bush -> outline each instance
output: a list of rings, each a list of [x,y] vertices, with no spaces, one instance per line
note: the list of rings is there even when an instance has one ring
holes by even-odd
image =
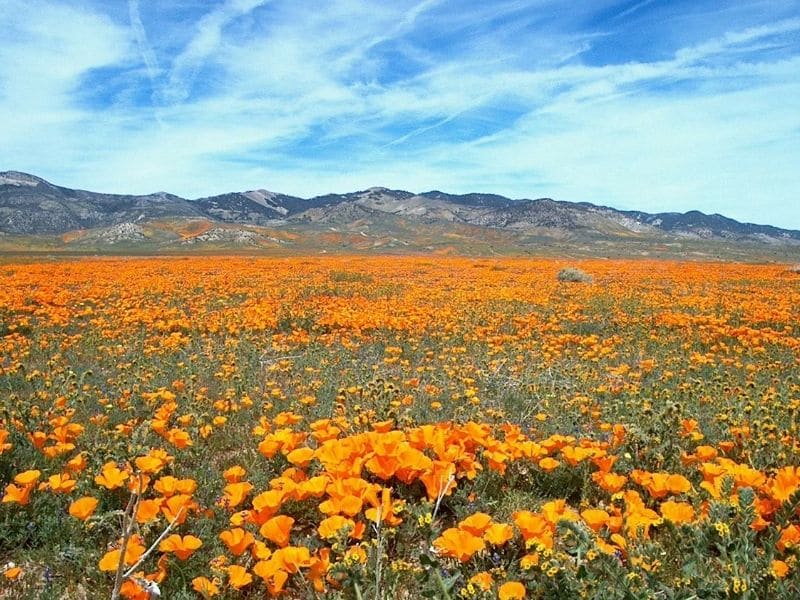
[[[574,282],[589,283],[593,281],[592,276],[578,268],[572,267],[567,267],[559,271],[557,277],[558,281],[565,282]]]

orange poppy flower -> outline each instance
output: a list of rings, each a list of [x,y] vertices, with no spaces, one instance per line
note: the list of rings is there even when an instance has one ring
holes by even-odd
[[[178,494],[165,499],[161,506],[161,511],[165,518],[170,522],[176,519],[176,523],[180,525],[184,523],[190,511],[197,509],[197,504],[192,500],[191,496],[184,494]]]
[[[142,456],[136,458],[134,462],[138,470],[144,473],[158,473],[165,465],[163,461],[159,458],[151,456]]]
[[[782,530],[781,534],[776,546],[780,551],[784,551],[788,548],[792,548],[800,545],[800,527],[793,525],[789,525]]]
[[[627,482],[627,478],[626,476],[611,472],[596,472],[592,474],[592,480],[601,488],[610,494],[613,494],[621,490]]]
[[[85,453],[82,452],[73,458],[69,460],[66,464],[66,470],[71,473],[75,474],[83,471],[87,464]]]
[[[318,552],[316,556],[312,558],[312,562],[307,573],[307,577],[311,582],[317,592],[321,594],[325,592],[325,579],[331,567],[330,556],[330,549],[326,548],[322,548]]]
[[[284,500],[284,493],[280,490],[269,490],[259,494],[252,499],[252,505],[256,513],[253,518],[260,524],[264,522],[279,510]]]
[[[263,541],[259,540],[255,540],[251,547],[250,552],[254,559],[259,560],[265,560],[269,558],[272,554],[272,552]]]
[[[487,592],[491,589],[493,582],[492,575],[487,571],[482,571],[470,577],[469,582],[482,591]]]
[[[492,523],[486,530],[483,535],[483,539],[490,544],[497,546],[502,546],[513,538],[514,534],[513,528],[511,525],[502,523]]]
[[[526,589],[522,583],[514,581],[510,581],[501,585],[498,591],[498,596],[499,600],[520,600],[526,598]]]
[[[234,556],[239,556],[244,553],[247,549],[255,540],[254,536],[250,532],[238,527],[229,530],[225,530],[220,533],[219,537]]]
[[[542,470],[549,473],[558,468],[561,464],[559,461],[551,457],[546,457],[539,460],[538,465]]]
[[[610,536],[610,543],[598,537],[595,541],[598,549],[605,554],[612,555],[619,553],[626,554],[626,539],[619,534],[615,533]]]
[[[27,486],[35,484],[39,479],[41,475],[41,471],[37,470],[28,470],[17,474],[14,478],[14,482],[19,485],[23,486]]]
[[[772,497],[779,502],[784,502],[789,499],[800,486],[800,467],[787,466],[780,469],[776,472],[774,479],[769,487],[769,491]]]
[[[435,500],[441,496],[448,496],[452,494],[456,487],[455,475],[457,471],[456,467],[452,462],[439,460],[434,462],[431,469],[429,469],[419,477],[425,487],[429,500]]]
[[[173,553],[179,560],[185,560],[204,544],[202,540],[192,535],[186,535],[182,537],[177,534],[172,534],[163,540],[159,545],[159,551],[169,553]]]
[[[331,539],[337,537],[342,530],[347,528],[348,532],[352,532],[355,528],[355,522],[351,519],[338,515],[333,515],[322,520],[318,527],[318,532],[321,537],[325,539]]]
[[[308,568],[311,564],[311,558],[309,549],[305,547],[287,546],[276,551],[272,556],[281,564],[283,569],[288,573],[295,573],[301,568]]]
[[[292,464],[302,469],[306,468],[313,458],[315,453],[311,448],[306,447],[302,447],[293,450],[287,454],[286,459]]]
[[[253,485],[248,482],[244,481],[242,482],[236,482],[226,485],[223,491],[224,495],[218,504],[227,508],[234,508],[243,502],[244,500],[253,488]]]
[[[281,558],[274,555],[268,560],[259,560],[253,567],[253,573],[260,577],[265,581],[269,593],[273,596],[277,596],[282,592],[283,588],[289,577],[289,573],[283,569],[283,564]]]
[[[0,427],[0,455],[4,453],[6,450],[10,450],[13,446],[11,443],[6,441],[11,433],[6,429]]]
[[[223,478],[229,483],[236,483],[240,481],[246,476],[246,471],[242,466],[236,465],[226,469],[223,473]]]
[[[48,438],[46,433],[41,431],[36,431],[30,434],[29,433],[29,438],[36,449],[41,449],[47,441]]]
[[[183,449],[194,445],[188,432],[182,429],[174,428],[168,431],[167,431],[164,437],[177,448]]]
[[[576,521],[579,520],[579,515],[567,505],[566,501],[562,499],[553,500],[543,504],[540,511],[542,516],[553,525],[556,525],[559,521],[564,520]]]
[[[381,491],[381,497],[379,502],[376,495],[371,492],[367,493],[368,500],[373,506],[365,511],[366,518],[375,523],[380,519],[381,522],[385,523],[391,527],[395,527],[402,523],[402,519],[395,514],[401,511],[405,503],[401,500],[393,502],[391,498],[391,492],[389,488],[383,488]]]
[[[128,480],[126,486],[129,492],[133,494],[141,494],[148,489],[150,482],[150,475],[144,473],[140,473],[135,476],[131,475]]]
[[[338,498],[332,498],[319,504],[319,509],[322,513],[327,515],[342,514],[352,517],[361,512],[363,505],[363,500],[357,496],[351,495],[345,495]]]
[[[122,487],[125,482],[129,477],[129,473],[120,469],[115,461],[108,461],[102,468],[100,474],[95,477],[95,482],[99,485],[111,490]]]
[[[690,504],[682,502],[669,501],[661,502],[660,511],[662,516],[666,519],[678,525],[692,522],[696,513]]]
[[[192,479],[178,479],[173,476],[169,475],[158,479],[153,486],[156,492],[166,497],[170,497],[177,494],[191,495],[195,492],[197,485],[196,481]]]
[[[201,594],[206,600],[219,594],[219,588],[217,582],[204,577],[197,577],[192,580],[192,589]]]
[[[553,544],[553,525],[541,515],[528,511],[518,511],[512,515],[514,522],[521,532],[524,540],[529,544],[540,544],[547,548],[552,548]]]
[[[153,499],[145,499],[140,501],[138,507],[136,514],[136,521],[141,524],[147,523],[155,519],[161,510],[164,500],[161,498],[157,498]]]
[[[303,416],[297,414],[293,412],[285,411],[287,412],[282,412],[275,416],[273,420],[273,424],[280,426],[297,424],[303,420]]]
[[[228,576],[228,582],[230,586],[237,590],[238,590],[248,585],[253,581],[253,577],[244,567],[237,565],[231,565],[226,568]]]
[[[600,471],[605,472],[609,472],[617,460],[617,456],[603,454],[604,455],[599,456],[592,457],[592,462]]]
[[[593,531],[598,532],[608,523],[610,516],[605,510],[599,509],[587,509],[580,513],[582,519]]]
[[[458,524],[458,528],[468,532],[475,536],[479,537],[483,536],[486,531],[492,523],[492,519],[490,515],[482,512],[478,512],[464,519]]]
[[[34,485],[20,486],[13,484],[6,485],[5,493],[2,499],[2,503],[17,503],[23,505],[29,504],[30,495],[35,486]]]
[[[694,441],[698,441],[704,438],[702,433],[699,429],[699,424],[697,420],[685,418],[681,420],[681,430],[680,435],[683,437],[691,437]]]
[[[785,561],[774,559],[771,564],[771,571],[774,576],[779,579],[785,578],[789,571],[789,566]]]
[[[504,453],[499,451],[485,450],[483,453],[483,457],[487,459],[487,464],[490,469],[496,471],[501,474],[505,474],[507,467],[506,463],[509,459],[509,456]]]
[[[736,464],[733,469],[733,474],[735,481],[736,487],[749,487],[755,489],[759,488],[766,483],[766,476],[758,470],[743,464]]]
[[[128,566],[132,565],[139,559],[146,549],[139,536],[134,536],[129,541],[125,552],[124,563]],[[121,553],[120,549],[115,549],[106,552],[97,565],[101,571],[112,572],[116,571],[120,560]]]
[[[323,496],[330,480],[325,476],[316,476],[302,482],[296,488],[295,492],[301,500],[309,496],[318,497]]]
[[[652,473],[642,484],[648,491],[653,498],[658,499],[670,494],[676,494],[688,492],[691,488],[691,484],[688,479],[679,474],[659,473]]]
[[[466,562],[476,553],[485,549],[485,543],[483,539],[463,530],[456,528],[449,528],[443,532],[441,536],[437,538],[433,541],[433,545],[439,553],[445,556],[455,558],[462,562]]]
[[[290,540],[291,528],[295,521],[291,516],[280,515],[271,518],[264,523],[259,530],[261,535],[281,547],[287,546]]]
[[[561,454],[565,461],[571,466],[576,466],[580,463],[592,457],[595,453],[594,449],[578,447],[570,445],[561,448]]]
[[[63,473],[50,476],[47,481],[47,486],[53,493],[68,493],[72,491],[77,483],[77,480],[71,479],[68,474]]]
[[[254,564],[252,569],[255,574],[266,581],[270,581],[275,574],[281,567],[279,560],[278,562],[273,556],[268,559],[264,559],[260,560]]]
[[[626,529],[629,536],[637,536],[640,532],[643,537],[648,538],[650,526],[661,524],[662,518],[654,511],[646,507],[639,494],[632,489],[624,493],[624,497],[626,505],[625,522]]]
[[[696,447],[694,454],[698,460],[705,462],[713,460],[718,456],[718,451],[714,447],[706,445]]]
[[[90,517],[94,512],[98,504],[98,500],[96,498],[89,496],[85,496],[72,502],[69,507],[69,514],[74,517],[84,521]]]

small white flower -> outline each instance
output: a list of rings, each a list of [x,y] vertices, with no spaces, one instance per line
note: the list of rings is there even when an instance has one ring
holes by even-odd
[[[146,579],[140,578],[135,578],[135,582],[146,592],[149,594],[150,599],[156,599],[161,597],[160,589],[157,583]]]

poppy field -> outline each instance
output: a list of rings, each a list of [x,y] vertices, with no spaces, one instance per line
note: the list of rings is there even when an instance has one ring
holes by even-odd
[[[4,261],[0,271],[0,598],[220,598],[443,599],[595,598],[600,599],[797,598],[800,592],[800,277],[785,266],[641,260],[589,260],[339,256],[278,258],[218,257]],[[560,282],[558,272],[576,266],[592,279]]]

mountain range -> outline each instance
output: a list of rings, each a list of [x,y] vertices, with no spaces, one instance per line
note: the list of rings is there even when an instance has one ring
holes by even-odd
[[[187,248],[316,251],[428,251],[507,254],[568,248],[577,253],[702,254],[741,252],[759,255],[800,252],[800,231],[740,222],[717,214],[625,211],[583,202],[575,203],[544,198],[515,200],[498,195],[477,193],[457,195],[436,191],[419,193],[376,187],[357,192],[301,198],[260,189],[187,200],[165,192],[137,196],[99,193],[60,187],[28,173],[0,171],[0,250],[102,250],[179,251]]]

